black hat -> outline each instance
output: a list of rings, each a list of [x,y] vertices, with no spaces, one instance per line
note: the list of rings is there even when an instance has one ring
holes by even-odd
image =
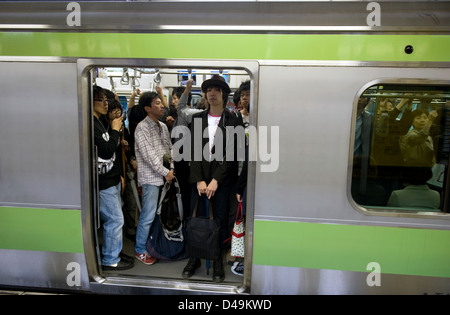
[[[214,74],[210,79],[206,80],[202,83],[201,88],[202,92],[206,93],[207,88],[210,86],[217,86],[221,88],[224,92],[228,93],[232,92],[230,88],[223,77],[217,74]]]

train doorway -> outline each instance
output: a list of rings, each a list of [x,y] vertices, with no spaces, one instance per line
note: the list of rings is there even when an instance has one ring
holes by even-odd
[[[146,291],[165,293],[174,290],[191,290],[203,292],[240,293],[249,291],[251,264],[245,263],[249,270],[239,274],[232,269],[244,260],[231,257],[229,251],[222,252],[225,276],[223,283],[212,282],[213,262],[201,260],[201,266],[189,280],[182,277],[182,271],[189,258],[170,260],[160,260],[149,266],[136,259],[132,268],[125,270],[104,270],[102,263],[103,227],[99,212],[99,196],[98,149],[94,144],[92,116],[93,86],[99,86],[109,91],[121,107],[124,119],[124,128],[129,132],[133,127],[130,123],[130,114],[132,106],[138,106],[139,96],[148,91],[156,91],[163,95],[169,107],[164,123],[169,124],[173,122],[169,116],[177,113],[174,105],[175,91],[179,86],[186,86],[186,81],[193,80],[191,108],[197,108],[201,99],[201,83],[215,74],[221,75],[232,89],[225,109],[231,112],[241,110],[233,100],[242,82],[251,80],[252,72],[247,68],[240,65],[235,68],[224,67],[219,69],[203,64],[196,67],[161,67],[158,63],[143,67],[133,62],[124,66],[113,62],[109,64],[83,65],[82,85],[86,94],[83,98],[91,117],[90,138],[92,166],[90,176],[91,189],[90,194],[91,210],[86,215],[86,229],[91,229],[90,246],[92,253],[88,265],[93,280],[91,284],[94,291],[116,293],[126,288],[130,292],[140,293]],[[122,254],[135,258],[135,234],[142,204],[142,196],[136,174],[137,170],[132,168],[132,164],[127,162],[127,156],[123,155],[125,189],[122,192],[122,207],[124,218]],[[235,197],[235,192],[230,193],[230,202],[227,206],[231,213],[238,204]],[[251,212],[247,210],[247,222],[253,222]],[[230,213],[229,220],[231,229],[235,215]],[[182,170],[175,170],[176,174],[183,174]],[[251,249],[247,243],[250,254]]]

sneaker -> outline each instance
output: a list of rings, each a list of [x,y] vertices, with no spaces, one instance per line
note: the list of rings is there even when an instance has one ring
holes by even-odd
[[[146,253],[144,253],[140,254],[136,253],[135,257],[140,261],[143,263],[147,265],[151,265],[155,263],[157,260],[157,259],[151,256]]]
[[[232,273],[239,276],[243,276],[244,270],[244,263],[235,261],[231,269]]]

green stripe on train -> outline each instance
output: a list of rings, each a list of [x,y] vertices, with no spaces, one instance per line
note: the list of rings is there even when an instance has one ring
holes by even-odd
[[[369,272],[367,265],[371,262],[377,262],[381,268],[381,273],[441,277],[450,277],[450,230],[437,230],[372,226],[343,225],[268,221],[256,220],[255,224],[254,239],[254,264],[303,268]]]
[[[345,60],[368,61],[418,61],[441,62],[450,61],[450,35],[377,35],[349,34],[345,35],[289,34],[143,34],[115,33],[72,33],[38,32],[2,32],[0,36],[0,55],[7,56],[51,56],[74,57],[137,58],[230,59],[289,60]],[[412,54],[405,54],[404,49],[406,45],[411,45],[415,48]]]
[[[81,211],[77,210],[44,209],[34,208],[0,207],[0,248],[5,249],[44,251],[79,253],[83,253],[82,235],[81,228]]]

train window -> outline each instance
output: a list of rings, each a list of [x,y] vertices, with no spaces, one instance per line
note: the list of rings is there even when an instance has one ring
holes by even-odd
[[[351,195],[358,204],[371,209],[406,212],[417,211],[448,212],[447,199],[448,164],[450,149],[450,87],[442,85],[416,85],[378,84],[367,88],[359,97],[357,107],[353,152],[353,162],[351,186]]]

